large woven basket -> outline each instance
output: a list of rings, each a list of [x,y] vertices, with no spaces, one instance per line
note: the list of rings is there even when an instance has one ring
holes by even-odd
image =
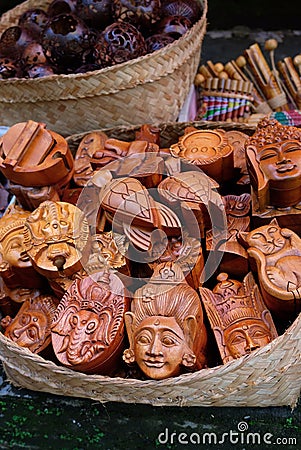
[[[158,123],[176,120],[192,85],[200,59],[202,42],[206,29],[207,0],[199,0],[203,6],[203,16],[184,36],[158,51],[122,64],[83,74],[56,75],[35,79],[16,79],[0,80],[0,124],[10,126],[17,122],[31,120],[47,123],[48,127],[65,136],[91,129],[116,125],[127,125],[147,123]],[[1,16],[0,23],[0,34],[9,26],[16,25],[19,17],[26,10],[32,8],[46,8],[52,0],[28,0]]]
[[[263,407],[288,405],[295,408],[300,393],[301,353],[301,313],[289,328],[283,334],[267,345],[251,354],[230,362],[224,365],[159,381],[155,380],[144,381],[133,379],[115,378],[97,375],[86,375],[55,364],[17,345],[0,333],[0,356],[8,379],[12,384],[33,390],[68,396],[89,398],[102,402],[144,403],[159,406],[206,406]],[[162,146],[168,146],[176,141],[186,127],[191,125],[200,128],[222,128],[226,130],[235,129],[251,135],[254,131],[254,126],[221,122],[211,123],[201,121],[185,123],[167,123],[160,125]],[[105,131],[111,137],[127,140],[133,139],[138,126],[126,127],[121,126]],[[70,136],[68,140],[71,150],[75,150],[85,133]]]

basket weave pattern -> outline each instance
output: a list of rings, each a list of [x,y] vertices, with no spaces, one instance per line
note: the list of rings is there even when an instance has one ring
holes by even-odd
[[[40,357],[21,347],[5,337],[0,332],[0,356],[9,381],[15,385],[30,389],[54,394],[88,398],[103,402],[109,401],[131,403],[143,403],[158,406],[236,406],[263,407],[288,405],[292,407],[296,406],[300,391],[300,379],[301,363],[300,350],[301,314],[291,327],[282,335],[266,346],[249,355],[230,362],[225,365],[159,381],[155,380],[143,381],[131,379],[113,378],[97,375],[86,375],[57,365]]]
[[[202,42],[206,29],[207,0],[202,0],[204,8],[202,17],[184,36],[158,51],[122,64],[83,74],[59,75],[35,79],[22,79],[0,80],[0,123],[9,126],[21,121],[33,120],[46,123],[48,127],[65,136],[95,128],[105,128],[115,125],[125,125],[166,122],[176,120],[190,89],[199,64]],[[0,34],[8,27],[16,24],[21,13],[31,8],[46,8],[51,0],[29,0],[2,15],[0,22]]]
[[[107,376],[83,374],[55,364],[19,346],[0,333],[0,357],[9,381],[18,386],[59,395],[88,398],[103,402],[113,401],[118,402],[150,404],[156,406],[224,406],[243,407],[296,406],[300,393],[301,351],[300,347],[301,331],[301,313],[292,325],[280,336],[267,345],[248,355],[223,365],[158,381],[152,380],[143,381],[134,379],[112,378]],[[219,122],[197,121],[199,122],[167,123],[159,124],[162,147],[168,147],[182,135],[186,127],[191,126],[202,129],[221,128],[226,131],[233,129],[250,134],[254,133],[255,127],[242,124]],[[140,126],[126,127],[122,126],[105,130],[108,136],[131,141]],[[86,132],[71,136],[67,139],[71,151],[75,151]]]

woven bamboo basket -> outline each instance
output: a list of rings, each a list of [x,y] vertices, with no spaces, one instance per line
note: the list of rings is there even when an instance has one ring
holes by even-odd
[[[300,394],[301,350],[301,313],[289,328],[280,336],[267,345],[248,355],[223,365],[194,372],[163,380],[149,380],[145,381],[97,375],[86,375],[55,364],[19,346],[0,333],[0,358],[9,381],[16,386],[59,395],[88,398],[102,402],[142,403],[157,406],[256,407],[285,406],[295,407]],[[203,129],[214,128],[235,129],[252,135],[256,127],[248,125],[234,123],[198,121],[200,122],[166,123],[160,125],[162,147],[175,142],[188,125]],[[104,130],[108,136],[126,140],[132,140],[139,126],[126,127],[122,126]],[[80,141],[87,132],[71,136],[67,139],[71,149],[75,151]]]
[[[96,128],[104,128],[116,125],[125,125],[168,122],[176,120],[192,85],[199,63],[203,38],[206,31],[207,0],[200,0],[203,6],[203,16],[184,36],[165,47],[145,56],[111,67],[83,74],[55,75],[34,79],[16,79],[0,80],[0,124],[10,126],[17,122],[32,120],[46,123],[48,127],[65,136]],[[26,10],[32,8],[46,8],[52,0],[28,0],[1,16],[0,23],[0,34],[9,26],[16,25],[19,17]]]

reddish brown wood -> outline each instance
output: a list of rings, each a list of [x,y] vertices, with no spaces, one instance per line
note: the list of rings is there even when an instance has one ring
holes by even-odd
[[[146,376],[158,380],[177,375],[185,369],[193,370],[203,368],[206,363],[205,351],[207,340],[207,335],[203,320],[203,316],[200,301],[196,291],[187,284],[179,265],[170,262],[157,265],[149,282],[144,286],[136,291],[131,304],[131,312],[125,313],[125,322],[131,348],[125,350],[123,357],[126,362],[130,364],[136,362]]]
[[[57,133],[45,129],[45,124],[39,123],[30,120],[27,122],[19,123],[12,126],[0,140],[0,168],[2,172],[11,182],[29,187],[38,186],[45,186],[59,184],[66,184],[71,178],[73,174],[73,158],[67,143],[65,139]]]
[[[262,212],[269,206],[274,206],[282,208],[297,205],[301,199],[301,130],[295,127],[282,125],[275,119],[264,118],[260,121],[254,134],[246,143],[246,150],[247,164],[250,175],[251,184],[258,198],[259,207]]]
[[[93,274],[93,278],[89,277],[74,281],[62,299],[56,311],[52,327],[52,342],[55,353],[59,361],[64,365],[74,370],[88,373],[113,374],[118,366],[118,362],[124,348],[124,326],[123,315],[128,309],[128,302],[123,284],[117,276],[110,272],[104,271]]]
[[[251,265],[257,272],[261,291],[265,302],[271,311],[281,317],[286,319],[295,315],[301,311],[301,240],[299,236],[289,229],[280,227],[276,219],[273,219],[269,224],[255,229],[247,233],[240,233],[239,237],[241,241],[247,248],[248,254],[251,261]]]
[[[41,353],[51,342],[51,325],[54,315],[56,307],[53,297],[48,295],[41,295],[33,299],[25,301],[17,314],[13,319],[8,316],[1,320],[1,324],[5,330],[4,334],[19,345],[27,348],[34,353]]]
[[[220,273],[217,278],[219,282],[212,291],[206,288],[200,288],[200,293],[209,321],[214,333],[218,347],[223,363],[239,358],[244,355],[249,354],[255,350],[267,344],[277,337],[277,332],[270,313],[266,307],[251,272],[244,278],[242,283],[236,280],[229,279],[227,273]]]

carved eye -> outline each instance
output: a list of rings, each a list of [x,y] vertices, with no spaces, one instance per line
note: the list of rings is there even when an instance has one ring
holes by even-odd
[[[19,241],[15,240],[11,243],[10,248],[13,249],[17,249],[21,247],[21,243]]]
[[[23,326],[28,324],[30,321],[30,317],[27,315],[23,315],[25,314],[21,315],[19,319],[19,323]]]
[[[144,345],[152,343],[151,342],[151,340],[149,336],[142,334],[144,335],[140,335],[137,339],[137,343]]]
[[[267,336],[269,334],[265,331],[260,329],[257,329],[252,332],[252,337],[257,338],[262,338]]]
[[[73,315],[70,319],[70,323],[72,326],[76,326],[78,323],[78,317],[75,315]]]
[[[66,226],[67,224],[67,222],[62,220],[61,219],[60,223],[62,226]]]
[[[30,339],[33,340],[37,338],[37,331],[35,327],[31,328],[30,327],[27,331],[27,334]]]
[[[262,161],[273,158],[276,156],[276,153],[275,153],[270,152],[266,153],[260,157],[260,161]]]
[[[96,322],[92,321],[94,322],[89,322],[86,328],[86,329],[88,332],[92,332],[95,331],[97,323],[96,325]]]
[[[252,235],[252,238],[255,239],[261,239],[263,237],[260,233],[256,233]]]
[[[173,346],[177,344],[177,341],[170,336],[163,336],[162,340],[162,344],[165,346],[170,347],[168,346]]]
[[[50,227],[50,223],[49,222],[45,224],[44,229],[45,229]]]
[[[233,344],[235,345],[239,344],[245,341],[245,337],[239,334],[237,335],[236,335],[234,339],[231,342],[232,346]]]
[[[277,232],[278,229],[275,227],[270,227],[269,229],[269,233],[273,233]]]

